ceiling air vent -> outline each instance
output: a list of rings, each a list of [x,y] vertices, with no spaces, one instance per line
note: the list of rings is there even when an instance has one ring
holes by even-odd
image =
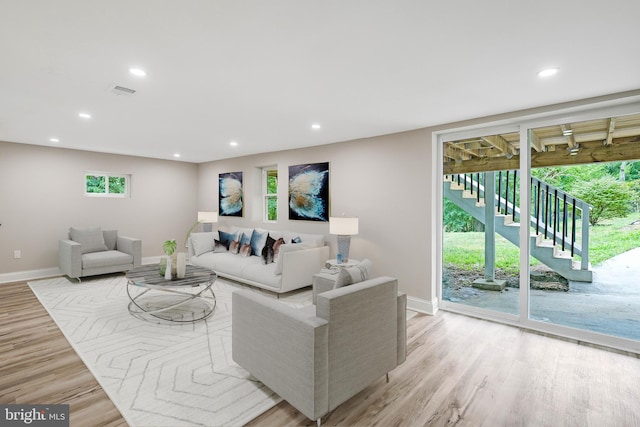
[[[137,90],[132,89],[122,86],[115,84],[111,84],[108,90],[108,91],[116,95],[120,95],[129,96],[133,95],[136,91]]]

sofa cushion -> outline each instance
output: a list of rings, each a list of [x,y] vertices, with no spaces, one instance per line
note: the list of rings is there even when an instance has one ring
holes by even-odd
[[[254,229],[251,238],[250,242],[252,250],[252,255],[261,256],[262,252],[267,240],[268,234],[268,230]]]
[[[267,285],[274,288],[279,289],[281,285],[282,276],[275,274],[276,263],[272,263],[267,265],[262,264],[261,260],[257,263],[253,260],[259,260],[261,257],[250,257],[252,263],[246,263],[241,276],[245,279]]]
[[[241,247],[246,244],[250,244],[253,231],[252,231],[248,233],[246,232],[241,233],[243,234],[238,234],[239,238],[237,239],[240,241],[240,245]]]
[[[223,273],[241,278],[243,267],[247,262],[248,258],[240,257],[229,252],[223,253],[219,253],[207,252],[198,257],[192,257],[191,262],[194,265],[201,266],[212,269],[217,273]]]
[[[265,264],[270,264],[274,262],[274,245],[276,241],[269,235],[268,235],[264,246],[261,252],[262,264],[267,265]]]
[[[220,242],[219,240],[215,239],[214,240],[214,247],[213,251],[214,253],[227,252],[228,249],[227,249],[225,245]]]
[[[337,276],[335,288],[337,288],[361,282],[367,280],[371,277],[373,264],[367,258],[356,265],[351,267],[346,267],[341,269]]]
[[[118,234],[117,230],[102,230],[102,232],[105,244],[107,250],[117,250],[117,246]]]
[[[274,251],[273,258],[274,256],[274,261],[276,260],[279,254],[279,250],[281,245],[284,244],[284,239],[281,237],[277,239],[273,246]]]
[[[277,258],[275,262],[276,265],[275,274],[281,274],[283,266],[283,261],[285,253],[290,252],[308,249],[314,247],[304,243],[296,244],[291,243],[285,244],[287,243],[279,245],[279,253]]]
[[[230,233],[223,231],[220,230],[219,233],[221,243],[225,245],[228,249],[230,244],[233,241],[238,240],[238,233],[236,232]]]
[[[253,232],[253,228],[240,227],[234,226],[229,227],[230,232],[236,233],[239,237],[243,235],[241,234],[246,234],[250,238]]]
[[[215,240],[217,236],[217,232],[204,232],[202,233],[192,233],[190,236],[190,240],[193,251],[196,256],[198,256],[205,252],[213,251],[214,249]]]
[[[82,229],[71,227],[69,231],[70,239],[81,244],[81,254],[103,251],[107,250],[102,232],[100,227],[95,227]]]
[[[82,255],[82,269],[90,269],[106,267],[118,265],[133,264],[133,256],[116,250],[108,250],[110,251],[105,251],[89,253]]]
[[[240,249],[238,253],[241,257],[247,257],[251,256],[251,250],[252,252],[251,245],[247,243],[246,243],[242,245],[241,245]]]

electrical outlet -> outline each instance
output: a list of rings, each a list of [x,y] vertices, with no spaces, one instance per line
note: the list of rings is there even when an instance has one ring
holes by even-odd
[[[19,250],[14,250],[14,259],[20,259],[21,257],[21,251]]]

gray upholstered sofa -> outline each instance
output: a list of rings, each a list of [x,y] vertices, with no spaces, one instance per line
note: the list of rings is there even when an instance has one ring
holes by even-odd
[[[406,357],[406,295],[398,293],[397,280],[389,277],[379,277],[318,294],[316,305],[294,308],[282,302],[248,290],[235,292],[232,297],[232,356],[234,361],[310,419],[319,421],[322,417],[403,362]]]
[[[69,239],[59,240],[58,251],[59,267],[63,275],[80,280],[82,277],[126,271],[141,265],[142,251],[141,240],[129,237],[119,236],[117,230],[102,230],[98,227],[81,229],[72,227],[69,231]]]

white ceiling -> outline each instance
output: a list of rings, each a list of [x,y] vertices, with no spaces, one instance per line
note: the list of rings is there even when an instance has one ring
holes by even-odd
[[[181,161],[202,162],[262,152],[323,144],[402,131],[505,112],[640,88],[640,0],[542,0],[530,1],[488,0],[428,1],[376,0],[227,0],[0,0],[0,140],[169,159],[181,152]],[[113,83],[137,90],[132,97],[115,96],[106,89]],[[554,78],[540,79],[535,73],[546,66],[558,66],[561,70]],[[128,74],[129,66],[143,67],[149,74],[143,80]],[[76,115],[85,110],[94,118],[85,121]],[[323,126],[319,131],[309,128],[315,121]],[[51,136],[61,139],[56,145],[49,142]],[[230,148],[232,139],[240,145]]]

